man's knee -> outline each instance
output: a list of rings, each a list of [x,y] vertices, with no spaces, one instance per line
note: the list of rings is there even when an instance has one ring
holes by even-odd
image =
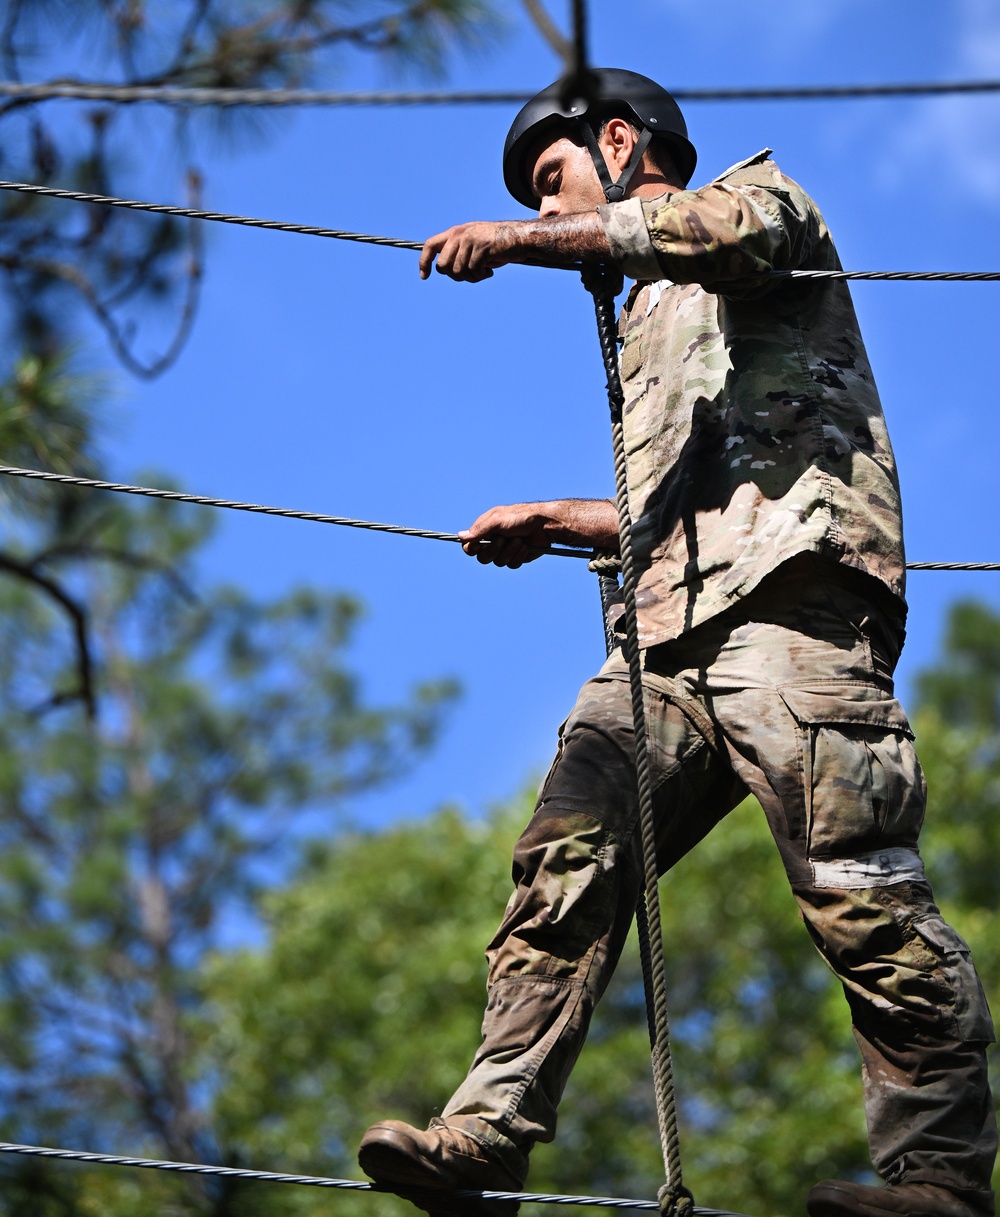
[[[872,1026],[887,1016],[937,1037],[945,1035],[962,1042],[993,1042],[994,1030],[986,999],[965,942],[943,919],[926,882],[903,882],[884,887],[854,890],[797,888],[795,893],[806,925],[818,948],[841,980],[858,1027]]]
[[[566,979],[586,980],[595,961],[616,956],[631,919],[621,914],[633,908],[639,884],[635,862],[610,829],[590,815],[546,801],[536,811],[515,847],[513,873],[516,886],[497,934],[489,948],[491,979],[537,974]]]
[[[626,732],[614,721],[603,724],[571,716],[561,730],[557,755],[539,791],[538,811],[558,818],[559,814],[574,812],[584,814],[604,825],[621,840],[628,839],[637,816],[637,800],[634,762],[631,751],[631,730]]]

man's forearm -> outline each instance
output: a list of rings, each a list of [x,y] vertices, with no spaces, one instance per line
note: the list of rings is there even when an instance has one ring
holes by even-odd
[[[582,545],[617,553],[619,544],[617,507],[607,499],[565,499],[538,504],[539,511],[549,517],[544,526],[545,532],[555,541],[567,544]]]
[[[599,214],[595,211],[521,221],[503,222],[498,225],[500,232],[500,244],[509,246],[512,260],[537,258],[541,260],[558,262],[593,261],[607,260],[612,255]]]

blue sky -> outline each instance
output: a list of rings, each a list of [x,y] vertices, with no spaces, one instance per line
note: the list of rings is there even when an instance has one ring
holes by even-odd
[[[455,531],[496,502],[612,492],[609,426],[591,305],[575,277],[561,273],[512,267],[481,286],[417,280],[416,254],[211,226],[205,295],[194,336],[175,368],[151,385],[119,377],[107,449],[113,477],[164,469],[196,492]],[[302,582],[357,593],[369,608],[351,657],[371,697],[389,701],[418,679],[456,675],[466,690],[437,749],[415,774],[358,804],[357,815],[373,825],[454,799],[473,811],[515,792],[548,764],[556,727],[603,651],[596,582],[581,563],[551,559],[513,573],[481,567],[452,546],[251,517],[223,516],[204,573],[273,597]],[[850,269],[1000,269],[1000,97],[986,96],[848,102],[691,104],[685,110],[700,157],[697,184],[764,146],[819,200]],[[205,140],[200,158],[208,207],[420,239],[457,221],[525,215],[503,192],[499,153],[514,107],[302,110],[266,122],[267,139]],[[641,71],[675,87],[1000,77],[1000,12],[990,0],[782,0],[752,6],[727,0],[699,7],[663,0],[591,4],[592,60]],[[995,511],[995,359],[999,285],[858,284],[853,290],[900,464],[910,559],[1000,560]],[[558,74],[559,64],[512,4],[509,34],[495,51],[456,61],[446,84],[458,88],[540,88]],[[968,593],[998,601],[996,575],[913,574],[909,638],[900,673],[904,700],[916,670],[933,658],[948,602]],[[411,87],[369,61],[355,61],[335,83],[338,87]]]

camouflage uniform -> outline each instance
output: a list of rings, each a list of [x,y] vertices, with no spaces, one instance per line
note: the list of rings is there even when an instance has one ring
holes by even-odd
[[[892,674],[902,641],[904,572],[898,485],[885,423],[846,284],[753,280],[754,272],[800,267],[838,269],[837,253],[815,204],[762,153],[702,189],[600,208],[612,250],[636,283],[622,316],[626,438],[640,580],[638,605],[661,869],[667,870],[750,792],[762,804],[808,931],[844,987],[861,1051],[872,1160],[887,1182],[938,1183],[991,1213],[996,1132],[984,1047],[995,1038],[989,1012],[964,941],[940,918],[916,847],[926,792],[905,714],[893,695]],[[514,857],[515,891],[491,947],[483,1046],[441,1118],[473,1135],[522,1176],[531,1144],[553,1138],[559,1097],[626,938],[641,883],[632,723],[626,665],[619,650],[584,688],[560,732],[559,749]]]

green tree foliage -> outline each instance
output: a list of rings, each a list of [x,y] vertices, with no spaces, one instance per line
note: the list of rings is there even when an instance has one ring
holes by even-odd
[[[8,0],[0,12],[0,62],[5,80],[48,79],[152,85],[252,87],[331,85],[358,56],[379,57],[397,73],[418,68],[440,74],[457,48],[483,46],[499,32],[502,6],[487,0],[275,0]],[[45,355],[62,348],[81,307],[103,328],[117,357],[136,375],[157,376],[177,357],[190,332],[197,308],[204,256],[201,225],[7,193],[0,200],[0,264],[15,331],[32,352]],[[219,154],[221,133],[255,144],[281,120],[276,111],[251,113],[246,107],[192,112],[167,105],[132,107],[11,99],[0,103],[3,177],[134,198],[152,195],[200,207],[206,154]],[[156,147],[156,157],[137,156],[137,149]],[[142,353],[156,344],[160,352],[151,358]]]
[[[284,1169],[354,1175],[354,1146],[369,1121],[390,1116],[422,1123],[444,1103],[474,1052],[484,993],[483,948],[503,910],[510,845],[531,810],[526,797],[478,822],[447,809],[429,820],[374,834],[347,834],[316,850],[292,886],[268,894],[263,907],[269,933],[266,948],[214,956],[207,981],[216,1033],[205,1045],[208,1072],[218,1080],[213,1112],[226,1141],[244,1158]],[[664,881],[665,928],[686,1178],[700,1203],[764,1215],[801,1213],[808,1188],[822,1176],[869,1177],[859,1067],[845,999],[804,932],[758,806],[749,799]],[[1000,711],[1000,616],[982,605],[964,604],[952,612],[940,663],[922,676],[915,719],[932,797],[923,846],[943,909],[972,943],[987,991],[1000,1008],[997,842],[1000,802],[997,716]],[[533,1188],[652,1196],[661,1178],[637,950],[629,946],[565,1096],[557,1142],[536,1149],[529,1183]],[[319,1213],[330,1201],[306,1194],[268,1196],[268,1213]],[[340,1200],[361,1215],[403,1214],[407,1208],[384,1196]]]
[[[4,192],[0,197],[0,289],[5,297],[0,328],[6,330],[8,361],[0,360],[0,463],[99,476],[93,442],[101,383],[78,374],[80,321],[88,313],[103,328],[118,359],[137,376],[157,376],[179,355],[195,320],[203,263],[202,225]],[[0,65],[7,80],[55,78],[126,84],[273,87],[331,82],[357,58],[380,57],[400,73],[416,68],[440,73],[460,47],[483,47],[501,28],[492,0],[273,0],[34,0],[12,0],[0,8]],[[113,194],[177,197],[173,177],[182,165],[192,203],[198,204],[203,175],[197,164],[218,124],[242,131],[257,121],[246,109],[183,111],[166,104],[144,107],[79,105],[14,98],[0,102],[0,171],[3,177]],[[36,595],[60,607],[76,640],[75,677],[51,694],[57,702],[79,697],[93,713],[96,699],[87,606],[63,578],[64,565],[86,556],[129,564],[147,561],[129,550],[94,552],[94,538],[79,526],[79,494],[6,479],[0,489],[7,512],[0,542],[0,574],[29,583]],[[157,147],[156,157],[136,156],[136,149]],[[149,359],[138,353],[159,344],[161,352]]]
[[[447,683],[424,684],[399,706],[371,707],[343,658],[360,611],[355,600],[302,590],[267,604],[231,588],[190,591],[191,569],[207,537],[205,516],[157,502],[134,509],[91,496],[79,525],[91,540],[68,578],[89,611],[100,713],[89,721],[74,707],[52,707],[47,691],[72,682],[75,654],[63,618],[24,581],[0,584],[0,1125],[4,1139],[144,1147],[158,1155],[186,1159],[227,1156],[206,1111],[215,1082],[203,1074],[196,1048],[209,1037],[199,961],[209,948],[253,931],[252,907],[258,892],[296,870],[305,840],[337,831],[349,798],[403,772],[430,743],[451,688]],[[133,1213],[136,1181],[88,1175],[83,1198],[66,1172],[10,1166],[1,1194],[13,1214],[23,1191],[27,1211],[42,1213],[45,1194],[53,1212]],[[217,1188],[156,1180],[141,1191],[147,1197],[181,1196],[185,1212],[226,1212]]]

